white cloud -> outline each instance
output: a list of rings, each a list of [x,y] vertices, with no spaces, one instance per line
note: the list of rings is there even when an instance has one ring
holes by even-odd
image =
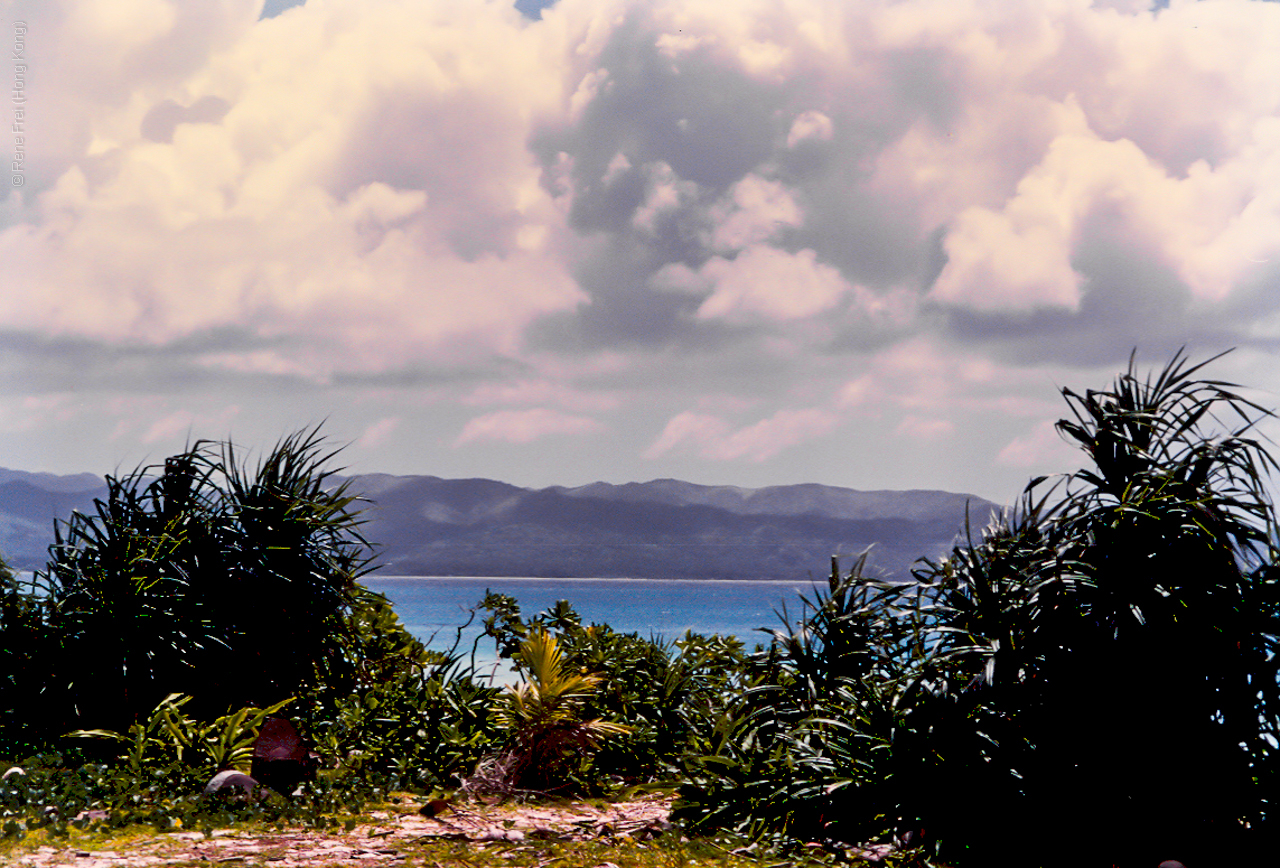
[[[785,228],[802,226],[803,214],[792,193],[782,184],[751,174],[735,184],[724,201],[711,208],[709,217],[713,224],[710,241],[711,247],[719,251],[734,251],[774,238]]]
[[[1065,442],[1056,429],[1054,421],[1047,419],[1038,422],[1027,432],[1014,438],[997,453],[995,461],[1003,465],[1020,469],[1054,466],[1060,467],[1062,472],[1070,470],[1073,461],[1078,462],[1080,458],[1079,453]]]
[[[105,431],[170,443],[181,422],[217,424],[219,408],[235,404],[264,431],[350,404],[366,415],[345,432],[355,440],[387,418],[407,420],[382,442],[393,448],[410,422],[397,403],[435,402],[421,436],[449,459],[486,450],[449,450],[447,444],[597,434],[603,414],[620,441],[599,477],[637,460],[738,461],[777,473],[831,443],[832,425],[894,448],[909,435],[935,436],[936,449],[914,449],[938,471],[961,442],[976,467],[998,452],[1009,475],[1048,458],[1035,434],[1049,410],[1018,403],[1055,385],[1042,370],[1083,371],[1124,358],[1136,337],[1157,347],[1267,340],[1280,332],[1280,91],[1274,71],[1280,4],[1230,0],[1172,3],[1157,13],[1139,3],[789,0],[560,0],[534,23],[503,0],[473,4],[463,16],[451,2],[314,1],[262,22],[251,0],[20,1],[16,14],[30,21],[32,139],[27,184],[0,203],[0,256],[11,291],[0,295],[6,386],[40,421],[17,432],[30,452],[70,437],[66,405],[38,403],[48,395],[100,389]],[[295,388],[287,399],[252,391],[266,381]],[[129,392],[152,402],[112,409],[107,398]],[[76,354],[92,384],[71,380]]]
[[[129,2],[113,2],[109,0],[84,0],[73,7],[67,19],[64,38],[87,43],[91,42],[110,47],[116,54],[117,62],[123,61],[132,52],[167,34],[172,30],[177,18],[173,3],[162,0],[133,0]]]
[[[559,379],[527,379],[486,383],[477,387],[462,399],[465,404],[475,406],[500,405],[552,405],[579,412],[599,412],[615,409],[620,402],[616,396],[597,391],[583,391]]]
[[[788,449],[829,434],[840,422],[839,416],[823,408],[781,409],[769,417],[735,430],[728,422],[716,416],[695,412],[684,412],[672,418],[654,443],[645,452],[645,458],[655,459],[673,450],[691,449],[703,458],[714,461],[736,461],[759,462],[765,461]]]
[[[955,433],[955,424],[949,420],[911,415],[906,415],[895,428],[895,433],[915,440],[929,442],[935,442],[947,439]]]
[[[221,437],[240,413],[240,406],[233,405],[219,408],[211,412],[182,407],[171,410],[163,406],[156,408],[159,417],[153,417],[139,436],[140,442],[147,446],[168,442],[178,438],[192,443],[204,436]],[[199,432],[211,432],[206,435]]]
[[[1071,258],[1083,242],[1086,219],[1100,212],[1116,214],[1134,242],[1159,250],[1197,298],[1221,302],[1249,269],[1249,262],[1276,249],[1276,231],[1280,229],[1280,195],[1273,184],[1261,185],[1258,176],[1280,179],[1280,122],[1259,124],[1260,135],[1275,138],[1272,148],[1251,148],[1241,164],[1215,170],[1202,160],[1192,164],[1184,178],[1174,178],[1129,140],[1105,142],[1092,135],[1062,135],[1051,144],[1043,162],[1022,179],[1015,194],[1002,209],[971,208],[958,215],[945,241],[948,262],[933,289],[933,298],[982,310],[1029,309],[1042,306],[1076,308],[1080,301],[1083,277],[1072,268]]]
[[[792,254],[764,244],[757,244],[749,247],[732,259],[715,257],[703,266],[701,273],[715,288],[698,309],[697,316],[703,319],[723,319],[733,322],[746,322],[758,319],[787,320],[811,317],[835,307],[851,288],[836,268],[818,262],[814,250],[805,249]]]
[[[500,410],[468,420],[453,444],[458,446],[481,441],[493,441],[520,444],[525,444],[553,435],[581,436],[600,433],[605,430],[604,424],[593,418],[561,412],[550,408],[537,407],[523,410]]]
[[[523,328],[543,314],[571,310],[585,299],[562,260],[546,250],[553,235],[566,233],[563,207],[538,186],[538,167],[524,145],[535,117],[555,108],[561,71],[543,65],[542,46],[522,34],[517,12],[489,3],[466,16],[426,15],[409,7],[311,4],[284,18],[227,27],[186,76],[144,76],[119,85],[118,99],[94,105],[88,114],[98,156],[75,159],[0,237],[0,249],[30,290],[0,302],[0,320],[13,329],[80,335],[103,341],[163,343],[237,323],[266,336],[291,336],[270,367],[300,366],[316,371],[396,367],[417,356],[436,358],[518,353]],[[86,19],[130,30],[133,18],[151,23],[130,37],[140,42],[191,37],[170,32],[185,22],[138,3],[79,5],[60,27],[49,20],[41,41],[89,39]],[[169,142],[148,141],[141,135],[141,118],[165,98],[184,105],[213,96],[230,105],[219,123],[178,123]],[[493,56],[479,64],[464,46],[484,42]],[[237,364],[223,356],[213,361],[224,369],[262,366],[250,356]],[[72,93],[45,93],[51,110]]]
[[[644,454],[646,458],[655,459],[687,443],[702,447],[705,451],[710,444],[722,442],[730,433],[730,426],[722,419],[714,415],[689,411],[678,414],[668,421],[660,435]]]
[[[366,427],[356,440],[354,445],[360,448],[372,449],[384,444],[388,441],[399,427],[402,420],[398,417],[389,416],[380,418]]]
[[[679,178],[666,162],[657,162],[645,166],[647,185],[645,201],[636,211],[631,221],[634,226],[647,232],[654,232],[661,217],[676,211],[697,197],[698,189],[696,184]],[[622,165],[615,156],[606,173],[606,179],[619,174]]]
[[[810,109],[799,114],[794,120],[788,133],[786,143],[788,148],[793,148],[802,142],[811,140],[830,141],[834,135],[834,127],[831,118],[822,112]]]

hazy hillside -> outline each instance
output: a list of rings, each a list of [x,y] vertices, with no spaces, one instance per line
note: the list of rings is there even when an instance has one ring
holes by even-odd
[[[861,491],[811,484],[751,489],[727,486],[701,486],[676,480],[529,489],[491,480],[372,474],[351,478],[352,488],[368,497],[366,535],[377,545],[383,574],[787,579],[824,573],[832,553],[851,556],[874,544],[872,560],[882,571],[902,576],[917,557],[945,553],[963,525],[967,503],[976,522],[984,523],[995,505],[976,498],[940,491]],[[101,480],[86,474],[64,477],[0,469],[0,550],[14,566],[30,569],[44,565],[54,517],[65,518],[75,508],[86,512],[104,491]]]
[[[71,476],[25,473],[0,468],[0,553],[11,566],[24,569],[43,567],[47,559],[47,548],[53,540],[54,517],[65,518],[74,510],[92,511],[94,498],[105,496],[105,486],[101,478],[86,474]]]
[[[810,484],[751,489],[725,486],[701,486],[675,480],[619,485],[600,483],[574,488],[525,489],[488,480],[448,480],[431,477],[356,477],[353,485],[373,497],[367,536],[382,546],[386,574],[787,579],[825,572],[831,554],[853,555],[874,544],[872,560],[882,571],[903,576],[918,557],[946,552],[964,523],[966,503],[978,523],[984,523],[995,505],[980,499],[939,491],[867,492]]]

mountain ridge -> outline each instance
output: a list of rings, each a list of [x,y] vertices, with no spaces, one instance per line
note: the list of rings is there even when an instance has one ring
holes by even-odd
[[[870,546],[870,564],[889,578],[905,578],[917,558],[942,556],[949,550],[969,515],[982,523],[997,505],[970,495],[931,489],[861,491],[811,482],[755,488],[697,484],[674,479],[530,488],[490,479],[373,473],[338,477],[366,500],[364,534],[375,545],[382,574],[481,576],[788,579],[824,573],[832,555],[854,556]],[[0,469],[0,551],[13,566],[30,570],[43,567],[54,518],[65,520],[73,509],[92,511],[94,498],[106,495],[103,483],[87,473],[64,477]]]

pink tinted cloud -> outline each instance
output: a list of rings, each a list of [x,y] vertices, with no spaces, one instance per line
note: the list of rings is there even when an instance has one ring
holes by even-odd
[[[455,3],[312,2],[260,23],[249,0],[194,4],[151,0],[18,0],[30,27],[42,126],[27,185],[0,204],[0,260],[16,292],[0,293],[0,328],[46,347],[52,338],[94,347],[101,361],[155,349],[136,388],[165,391],[177,375],[231,390],[284,380],[304,385],[297,402],[331,403],[346,383],[404,383],[402,394],[430,389],[455,413],[491,411],[463,429],[469,443],[591,430],[594,413],[619,418],[661,395],[673,416],[648,453],[771,461],[858,413],[882,418],[887,440],[905,415],[915,431],[945,420],[966,431],[965,412],[1011,421],[1000,443],[1032,423],[992,397],[1027,385],[1012,368],[1052,352],[1067,367],[1088,367],[1162,318],[1164,343],[1208,333],[1269,341],[1280,333],[1271,287],[1280,258],[1280,96],[1273,49],[1280,41],[1280,4],[1227,0],[1146,9],[1143,3],[789,0],[561,0],[532,23],[504,2],[481,3],[459,16]],[[162,402],[124,427],[138,437],[163,420],[175,407]],[[711,392],[743,400],[742,407],[707,409]],[[1028,320],[1060,330],[1027,336]],[[742,373],[745,357],[769,376]],[[391,400],[370,418],[399,413]]]
[[[1066,443],[1056,429],[1054,421],[1046,419],[1035,424],[1030,430],[1008,442],[995,456],[996,463],[1017,468],[1030,468],[1054,466],[1067,470],[1081,460],[1078,451]]]
[[[731,259],[714,257],[701,269],[701,276],[712,285],[711,295],[699,306],[696,316],[701,319],[723,319],[732,322],[746,322],[759,319],[781,321],[811,317],[835,307],[852,288],[835,267],[819,262],[813,249],[803,249],[793,254],[764,244],[755,244]]]
[[[364,448],[375,448],[387,442],[400,425],[401,421],[400,417],[391,416],[381,418],[366,427],[356,440],[354,445]]]
[[[487,383],[477,387],[462,399],[465,404],[478,406],[497,405],[551,405],[578,412],[597,412],[615,409],[620,403],[619,398],[606,392],[582,390],[557,379],[545,378]]]
[[[24,304],[0,298],[0,321],[13,328],[83,335],[100,341],[162,344],[211,328],[243,323],[265,336],[291,335],[287,357],[268,361],[276,370],[295,364],[318,370],[384,370],[421,355],[458,359],[518,352],[524,327],[545,313],[571,311],[586,298],[548,244],[564,227],[564,208],[539,186],[539,167],[525,145],[537,115],[557,108],[561,70],[546,60],[542,39],[525,34],[516,10],[484,3],[464,16],[388,4],[312,4],[270,21],[254,22],[251,3],[209,5],[207,27],[164,0],[89,1],[41,22],[41,45],[67,48],[40,58],[46,119],[78,112],[92,132],[35,196],[23,200],[17,224],[0,231],[0,253],[25,280]],[[181,64],[146,64],[127,77],[100,76],[107,95],[80,106],[78,69],[151,56],[167,45],[192,51]],[[160,105],[180,113],[203,100],[215,100],[227,110],[174,126],[166,138],[154,139],[147,116]],[[222,361],[220,368],[255,367],[265,360]],[[486,45],[484,63],[474,63],[472,45]]]
[[[251,322],[262,334],[306,336],[296,360],[313,367],[378,371],[420,356],[519,354],[526,327],[544,315],[577,312],[591,297],[574,279],[583,249],[567,216],[584,190],[567,183],[590,153],[535,154],[529,145],[594,117],[625,80],[608,49],[657,53],[682,94],[708,93],[715,75],[745,84],[728,130],[700,131],[696,112],[676,118],[668,155],[634,153],[636,133],[623,131],[604,174],[644,172],[644,197],[618,226],[653,235],[666,215],[696,211],[702,256],[683,254],[679,263],[716,284],[700,315],[739,323],[825,314],[846,285],[866,286],[857,263],[881,253],[846,254],[829,241],[778,245],[778,233],[815,229],[858,243],[858,228],[888,217],[914,229],[882,243],[885,260],[908,259],[936,232],[949,258],[929,297],[936,302],[988,312],[1078,307],[1082,276],[1071,267],[1089,212],[1118,206],[1133,237],[1166,259],[1200,299],[1219,302],[1276,252],[1280,101],[1268,50],[1280,35],[1280,12],[1265,2],[1176,3],[1161,12],[1015,0],[1001,4],[766,2],[748,4],[563,0],[534,24],[502,3],[485,3],[461,17],[447,4],[309,3],[271,21],[253,21],[253,3],[181,4],[152,0],[87,1],[29,8],[42,33],[45,116],[78,132],[49,137],[40,182],[6,203],[16,219],[0,235],[0,255],[31,289],[19,303],[0,304],[0,321],[21,330],[160,343],[230,324]],[[703,178],[723,161],[721,144],[766,119],[775,127],[773,146],[718,189]],[[145,132],[159,107],[184,112],[213,100],[227,110],[177,123],[166,140]],[[649,87],[626,95],[633,108],[615,123],[664,111],[664,89]],[[791,150],[819,153],[822,171],[782,171]],[[802,92],[781,86],[797,75],[807,83]]]
[[[822,408],[783,409],[767,418],[735,430],[729,423],[719,417],[695,412],[681,413],[669,420],[663,431],[645,453],[645,457],[653,459],[673,450],[687,449],[708,460],[762,462],[785,450],[824,436],[832,431],[840,422],[840,416]]]
[[[467,422],[454,442],[455,446],[484,441],[525,444],[553,435],[586,436],[603,432],[607,426],[593,418],[566,413],[548,408],[538,407],[521,410],[500,410],[471,419]]]
[[[156,408],[156,414],[149,420],[140,420],[145,427],[139,437],[140,442],[145,445],[162,444],[181,437],[191,441],[205,437],[214,439],[225,436],[232,423],[240,413],[240,406],[232,405],[199,411],[185,408],[171,410],[164,406]]]

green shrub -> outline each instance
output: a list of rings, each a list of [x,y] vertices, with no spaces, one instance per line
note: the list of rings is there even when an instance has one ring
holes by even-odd
[[[895,822],[882,808],[888,774],[886,720],[892,716],[882,663],[871,640],[877,610],[873,585],[861,577],[865,559],[859,559],[848,576],[842,576],[833,560],[828,586],[802,598],[799,622],[792,623],[785,609],[780,615],[784,627],[774,631],[771,645],[750,657],[748,683],[736,696],[731,696],[712,726],[702,755],[690,758],[675,815],[697,833],[730,828],[784,848],[793,843],[866,843],[889,837]]]
[[[0,559],[0,761],[36,753],[46,742],[35,712],[46,700],[41,694],[47,675],[48,659],[56,653],[58,637],[48,627],[46,601],[29,582],[20,581]]]
[[[190,694],[201,718],[235,707],[275,703],[313,684],[317,664],[325,664],[331,677],[355,677],[339,671],[343,637],[356,597],[356,579],[369,568],[370,552],[359,530],[358,499],[333,480],[319,436],[313,430],[285,438],[253,468],[239,461],[232,445],[203,441],[161,465],[106,479],[108,491],[91,514],[75,514],[56,527],[48,568],[37,576],[47,589],[44,626],[49,640],[37,724],[53,734],[78,725],[124,730],[171,692]]]
[[[1232,861],[1277,840],[1277,759],[1280,752],[1280,570],[1276,566],[1277,521],[1264,483],[1276,464],[1251,430],[1268,413],[1177,355],[1163,370],[1142,378],[1133,364],[1106,391],[1063,392],[1073,413],[1058,429],[1087,455],[1090,465],[1051,484],[1032,479],[1019,504],[937,563],[922,561],[911,582],[889,587],[852,575],[811,606],[800,630],[779,635],[758,662],[758,683],[743,693],[717,729],[717,748],[695,766],[680,812],[695,828],[734,827],[793,840],[869,841],[904,832],[929,843],[918,855],[963,864],[1066,865],[1079,864],[1082,839],[1105,864],[1144,865],[1175,856],[1193,865]]]
[[[499,751],[489,756],[463,785],[470,791],[508,794],[519,791],[550,792],[582,787],[584,774],[602,741],[629,732],[629,727],[596,717],[589,720],[583,709],[602,682],[599,675],[566,667],[557,638],[543,628],[528,634],[515,653],[523,680],[507,687],[498,698],[495,717],[503,738]]]
[[[357,780],[333,780],[327,775],[305,785],[300,796],[293,798],[271,795],[258,799],[235,801],[204,797],[201,792],[206,781],[186,763],[147,761],[137,773],[126,765],[89,762],[76,749],[23,758],[24,773],[0,782],[0,838],[20,838],[32,830],[43,829],[55,838],[66,835],[70,829],[119,829],[140,824],[164,832],[179,830],[211,831],[243,820],[329,828],[341,826],[370,801],[385,794]]]
[[[188,716],[182,710],[192,697],[173,694],[163,699],[146,720],[133,724],[126,733],[100,729],[75,731],[68,734],[68,738],[94,738],[117,742],[125,748],[120,758],[127,769],[137,776],[143,775],[148,768],[178,764],[189,769],[196,778],[208,779],[221,770],[234,769],[245,773],[249,772],[258,731],[267,718],[277,714],[294,699],[288,699],[264,709],[244,707],[205,724]]]
[[[479,683],[456,652],[430,652],[405,629],[384,597],[362,588],[344,640],[343,657],[350,662],[342,667],[356,672],[353,683],[322,677],[297,710],[327,766],[372,785],[425,792],[435,788],[456,786],[492,748],[498,733],[492,716],[497,689]]]
[[[556,638],[567,669],[599,676],[598,688],[583,700],[582,712],[585,717],[619,721],[630,730],[601,744],[588,775],[598,785],[609,780],[633,785],[680,778],[686,756],[703,752],[706,740],[726,696],[741,690],[746,656],[741,642],[733,637],[688,634],[672,642],[644,638],[634,633],[620,633],[603,624],[586,625],[566,600],[524,620],[513,597],[489,593],[480,605],[489,615],[484,619],[485,635],[494,641],[500,657],[512,659],[518,671],[522,671],[518,653],[521,643],[536,631],[547,630]]]

